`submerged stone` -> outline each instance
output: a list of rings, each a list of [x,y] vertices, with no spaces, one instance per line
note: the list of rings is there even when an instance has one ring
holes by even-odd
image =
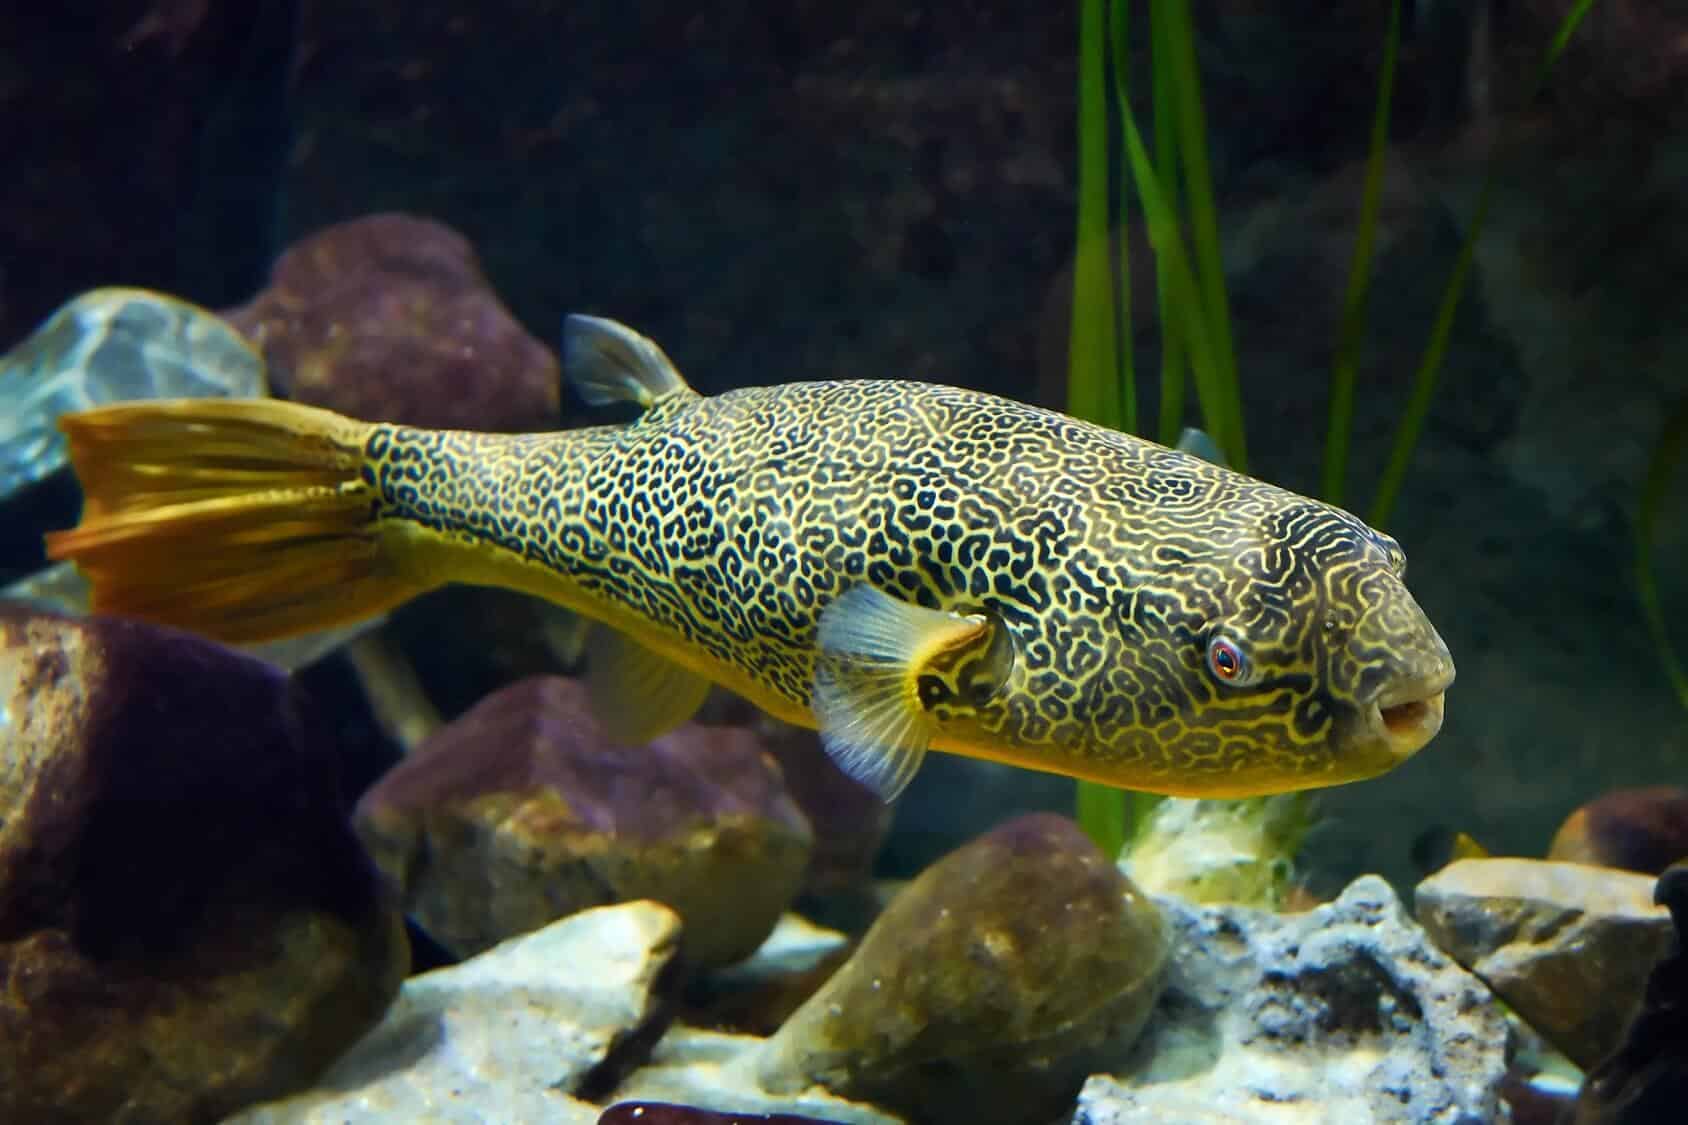
[[[1173,950],[1166,987],[1147,1031],[1130,1054],[1111,1063],[1085,1085],[1072,1125],[1124,1125],[1142,1122],[1202,1122],[1217,1125],[1363,1123],[1486,1125],[1503,1119],[1499,1092],[1506,1073],[1510,1030],[1483,984],[1435,948],[1409,919],[1386,881],[1367,875],[1351,884],[1334,902],[1289,916],[1235,905],[1195,906],[1174,898],[1158,900],[1170,923]]]
[[[407,905],[435,938],[464,956],[584,908],[643,898],[664,902],[682,916],[687,960],[702,966],[728,964],[748,956],[765,940],[796,893],[809,857],[812,834],[757,737],[746,729],[687,724],[641,748],[610,743],[592,715],[583,685],[560,677],[529,677],[490,696],[430,738],[363,797],[356,822],[377,861],[403,889]]]
[[[867,787],[847,775],[826,752],[817,733],[764,717],[758,717],[755,728],[779,765],[789,790],[813,828],[816,843],[803,884],[803,892],[819,905],[845,897],[858,899],[870,894],[873,865],[892,822],[893,808]]]
[[[1420,883],[1415,893],[1417,917],[1439,946],[1481,978],[1533,1028],[1580,1067],[1592,1066],[1618,1045],[1625,1024],[1642,997],[1647,972],[1666,951],[1673,931],[1667,910],[1652,903],[1653,879],[1639,874],[1579,864],[1516,858],[1458,860]]]
[[[408,969],[402,920],[353,834],[339,788],[336,742],[276,668],[185,634],[110,618],[67,619],[0,604],[0,1121],[210,1121],[253,1101],[286,1093],[308,1083],[382,1014]]]
[[[764,1045],[753,1065],[760,1086],[777,1094],[819,1085],[841,1096],[885,1106],[923,1122],[1014,1123],[1047,1120],[1068,1108],[1087,1074],[1124,1053],[1141,1030],[1157,996],[1167,944],[1158,911],[1070,820],[1048,813],[1018,817],[947,856],[913,881],[880,915],[853,956]]]
[[[1650,972],[1640,1009],[1627,1028],[1622,1042],[1615,1052],[1589,1072],[1577,1100],[1574,1125],[1634,1125],[1680,1121],[1688,1101],[1688,947],[1688,864],[1677,864],[1662,874],[1655,887],[1654,901],[1669,908],[1674,931],[1668,952]]]
[[[291,246],[275,263],[269,285],[247,304],[226,314],[232,323],[260,345],[279,392],[294,400],[333,409],[360,419],[441,428],[524,430],[555,426],[560,410],[560,374],[557,358],[514,319],[486,280],[470,241],[442,223],[398,212],[365,216],[322,228]]]
[[[767,1040],[676,1023],[657,1042],[648,1060],[624,1079],[608,1100],[615,1102],[657,1102],[694,1107],[730,1114],[786,1114],[849,1125],[915,1125],[914,1121],[878,1107],[840,1097],[817,1085],[775,1092],[764,1089],[756,1083],[756,1063]]]
[[[1598,865],[1655,875],[1688,855],[1688,789],[1672,785],[1614,790],[1575,810],[1560,826],[1550,846],[1547,859]]]
[[[175,397],[255,397],[268,391],[264,363],[255,348],[229,323],[197,305],[148,290],[112,287],[88,291],[62,305],[29,336],[0,358],[0,500],[60,470],[67,462],[65,439],[56,422],[60,414],[124,400]]]
[[[597,1125],[842,1125],[834,1120],[788,1114],[773,1114],[721,1112],[670,1103],[654,1102],[622,1102],[609,1107],[598,1118]]]
[[[436,1125],[482,1125],[493,1122],[593,1125],[599,1109],[578,1096],[619,1049],[660,1028],[669,970],[681,932],[674,912],[654,902],[636,902],[582,912],[494,948],[464,963],[411,977],[381,1024],[342,1057],[311,1091],[247,1110],[223,1125],[372,1125],[389,1122],[427,1122]]]

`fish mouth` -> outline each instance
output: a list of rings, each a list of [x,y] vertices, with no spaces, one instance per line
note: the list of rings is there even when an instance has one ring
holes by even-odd
[[[1369,725],[1373,733],[1396,761],[1404,760],[1428,743],[1440,730],[1443,720],[1446,689],[1453,677],[1449,674],[1431,682],[1407,686],[1388,692],[1372,703],[1368,709]]]

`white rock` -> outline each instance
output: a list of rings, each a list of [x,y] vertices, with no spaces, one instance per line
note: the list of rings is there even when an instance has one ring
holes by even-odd
[[[505,942],[464,963],[411,978],[383,1020],[306,1093],[249,1109],[227,1120],[227,1125],[357,1125],[405,1121],[447,1125],[541,1122],[551,1125],[594,1125],[601,1109],[569,1096],[616,1042],[654,1016],[654,983],[674,954],[681,927],[675,913],[658,903],[641,901],[579,912],[535,932]]]
[[[676,1024],[658,1044],[649,1062],[631,1075],[605,1104],[621,1101],[668,1101],[726,1113],[803,1115],[843,1125],[903,1125],[904,1118],[865,1104],[844,1100],[819,1087],[774,1094],[760,1089],[755,1078],[755,1060],[765,1040],[751,1036],[724,1034]]]

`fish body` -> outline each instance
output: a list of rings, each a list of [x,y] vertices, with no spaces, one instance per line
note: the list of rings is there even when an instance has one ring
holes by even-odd
[[[698,396],[650,341],[613,322],[571,317],[567,366],[590,401],[633,400],[646,408],[633,423],[546,434],[479,434],[372,425],[289,404],[148,404],[89,412],[66,424],[89,501],[80,527],[49,538],[52,554],[76,559],[94,578],[96,607],[169,621],[228,640],[255,640],[375,612],[449,581],[523,589],[579,611],[614,630],[589,662],[604,713],[644,737],[685,717],[713,681],[781,718],[818,728],[838,761],[889,798],[905,785],[930,747],[1162,793],[1231,797],[1335,784],[1386,771],[1435,735],[1453,667],[1445,646],[1405,586],[1400,546],[1347,513],[1175,450],[1035,407],[959,388],[901,381],[798,382]],[[200,574],[184,555],[211,559]]]

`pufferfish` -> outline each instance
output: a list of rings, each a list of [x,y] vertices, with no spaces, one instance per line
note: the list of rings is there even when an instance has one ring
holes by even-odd
[[[653,341],[612,320],[573,315],[564,322],[564,368],[586,402],[642,407],[634,421],[552,433],[488,434],[360,422],[319,408],[278,401],[173,400],[106,406],[62,419],[86,502],[77,528],[48,534],[49,555],[75,561],[93,581],[93,609],[181,627],[227,643],[267,640],[361,620],[449,582],[500,586],[550,599],[602,625],[586,674],[593,706],[614,738],[634,745],[686,720],[718,683],[782,720],[814,728],[845,772],[893,800],[932,748],[1167,795],[1237,797],[1333,785],[1383,774],[1436,735],[1454,668],[1447,647],[1404,584],[1405,558],[1397,542],[1342,510],[1140,438],[988,394],[913,381],[803,381],[700,396]]]

